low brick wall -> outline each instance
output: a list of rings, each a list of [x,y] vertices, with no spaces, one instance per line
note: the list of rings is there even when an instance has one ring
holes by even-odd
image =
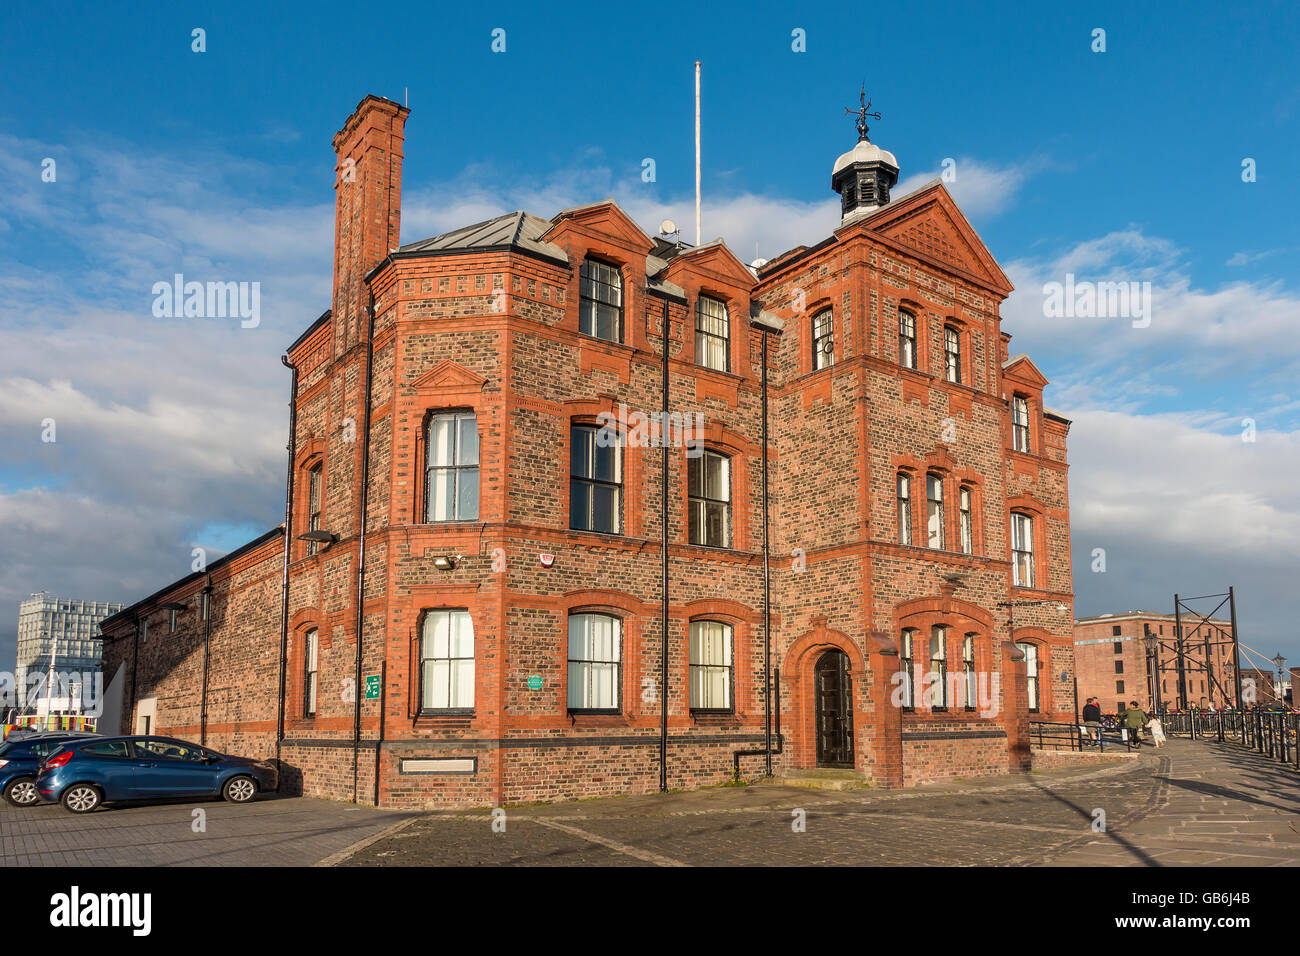
[[[1122,750],[1110,752],[1057,750],[1040,750],[1035,748],[1031,750],[1031,768],[1035,770],[1107,765],[1135,761],[1140,757],[1137,751],[1127,752]]]

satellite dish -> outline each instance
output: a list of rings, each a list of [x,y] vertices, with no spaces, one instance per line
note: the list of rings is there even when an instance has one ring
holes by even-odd
[[[676,233],[679,231],[677,226],[673,220],[669,219],[664,219],[660,225],[660,235],[668,235]]]
[[[764,258],[756,258],[750,265],[751,268],[756,270],[768,264],[769,260]]]

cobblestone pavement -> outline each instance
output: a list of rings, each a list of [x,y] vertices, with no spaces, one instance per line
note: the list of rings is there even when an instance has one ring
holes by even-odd
[[[109,807],[84,815],[74,815],[53,804],[18,809],[0,802],[0,866],[252,866],[311,865],[414,816],[329,801],[268,796],[241,807],[220,801],[158,803]],[[205,831],[194,832],[195,810],[203,810]]]
[[[1140,760],[1121,765],[965,781],[904,791],[829,791],[773,786],[718,788],[687,793],[616,798],[506,809],[506,832],[494,832],[490,811],[429,814],[339,860],[344,865],[1040,865],[1176,865],[1180,864],[1293,865],[1300,863],[1300,774],[1236,747],[1174,739],[1160,752],[1146,748]],[[1092,832],[1097,809],[1105,812],[1106,832]],[[799,833],[794,826],[802,816],[807,828]]]

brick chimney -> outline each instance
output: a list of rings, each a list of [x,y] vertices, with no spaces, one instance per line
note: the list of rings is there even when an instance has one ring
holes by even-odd
[[[390,100],[369,94],[361,101],[332,141],[336,154],[336,221],[333,301],[336,355],[364,338],[368,297],[363,277],[399,244],[401,183],[405,121],[410,110]]]

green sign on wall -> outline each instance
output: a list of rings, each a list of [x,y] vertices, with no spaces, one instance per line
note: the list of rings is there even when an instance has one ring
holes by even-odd
[[[528,685],[531,690],[536,691],[541,690],[543,686],[543,679],[538,675],[533,675],[528,678]]]
[[[380,675],[377,674],[373,675],[367,675],[365,678],[365,699],[378,699],[380,696]]]

